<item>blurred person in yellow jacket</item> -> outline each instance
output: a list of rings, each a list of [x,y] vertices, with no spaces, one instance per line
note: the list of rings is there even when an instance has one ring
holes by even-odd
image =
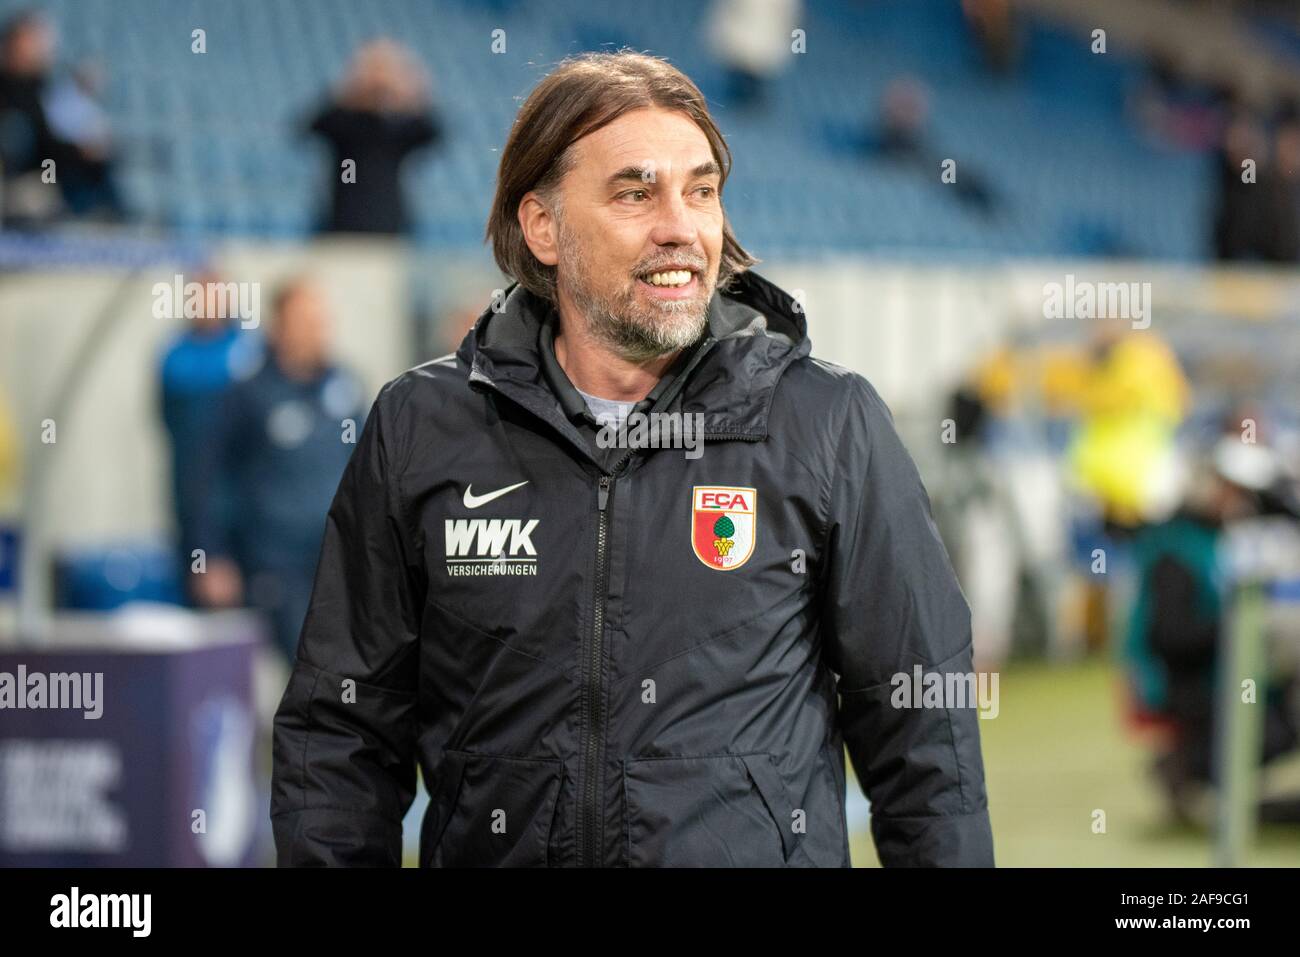
[[[1067,450],[1067,463],[1075,485],[1097,503],[1105,532],[1119,542],[1127,539],[1146,522],[1164,519],[1176,503],[1180,475],[1175,443],[1176,432],[1190,408],[1190,387],[1172,349],[1150,330],[1131,330],[1124,320],[1107,319],[1099,327],[1088,368],[1080,383],[1079,423]],[[1085,584],[1083,617],[1085,644],[1092,651],[1105,646],[1110,629],[1110,605],[1105,576],[1088,575]]]
[[[1082,383],[1080,402],[1081,420],[1068,450],[1068,461],[1077,484],[1097,499],[1107,530],[1123,535],[1153,517],[1161,517],[1176,486],[1174,437],[1190,406],[1190,388],[1176,357],[1164,341],[1148,330],[1127,331],[1122,320],[1105,320],[1094,345],[1092,361]]]

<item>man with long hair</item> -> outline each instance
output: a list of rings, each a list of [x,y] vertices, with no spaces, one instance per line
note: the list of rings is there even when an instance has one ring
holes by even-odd
[[[848,866],[844,747],[871,802],[875,843],[883,864],[991,866],[993,858],[976,709],[936,693],[972,677],[970,615],[930,516],[928,498],[884,403],[863,376],[811,356],[803,309],[790,294],[754,273],[725,216],[721,196],[732,158],[694,83],[661,59],[623,52],[577,56],[550,73],[524,102],[504,150],[486,235],[510,284],[482,314],[457,351],[404,373],[382,389],[334,501],[294,671],[276,718],[272,817],[281,865],[397,865],[418,759],[432,799],[421,830],[420,866]],[[673,423],[668,444],[643,441],[645,421]]]

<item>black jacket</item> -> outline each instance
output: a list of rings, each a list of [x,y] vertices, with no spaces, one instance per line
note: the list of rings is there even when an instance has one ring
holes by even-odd
[[[409,370],[382,389],[334,499],[295,668],[275,719],[272,815],[280,865],[399,865],[403,816],[414,798],[417,759],[432,800],[419,839],[421,866],[849,866],[843,745],[872,804],[872,832],[885,865],[993,865],[976,709],[892,707],[893,677],[914,671],[971,672],[970,614],[931,518],[927,495],[882,400],[863,376],[811,356],[803,314],[788,294],[751,271],[711,301],[708,332],[642,406],[704,414],[706,445],[697,459],[680,449],[602,450],[541,345],[551,306],[517,285],[481,316],[456,353]]]

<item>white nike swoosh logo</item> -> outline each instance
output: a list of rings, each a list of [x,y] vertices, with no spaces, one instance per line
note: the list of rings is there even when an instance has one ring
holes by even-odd
[[[464,492],[463,501],[464,506],[469,509],[475,509],[529,483],[525,481],[492,492],[477,496],[472,494],[472,484],[467,486]]]

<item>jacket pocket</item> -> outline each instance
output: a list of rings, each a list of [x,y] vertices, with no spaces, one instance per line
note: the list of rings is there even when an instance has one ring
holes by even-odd
[[[535,759],[447,749],[440,770],[441,779],[428,818],[430,850],[425,860],[428,867],[549,867],[548,847],[564,765],[559,759]]]
[[[773,757],[764,751],[740,754],[629,759],[624,762],[625,832],[627,864],[632,867],[785,867],[794,848],[793,809]]]

